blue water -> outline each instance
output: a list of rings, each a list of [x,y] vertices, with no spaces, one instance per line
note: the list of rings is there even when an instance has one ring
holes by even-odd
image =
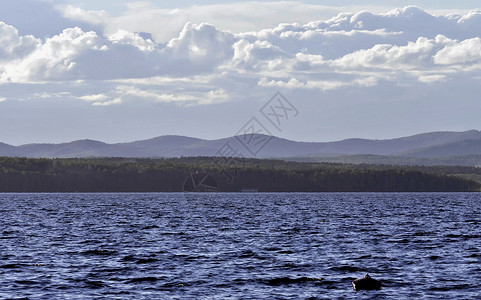
[[[458,193],[452,194],[433,193],[417,194],[334,193],[328,194],[0,194],[0,298],[57,299],[357,299],[479,299],[481,275],[481,194]],[[351,281],[366,274],[382,281],[383,287],[380,291],[353,291]]]

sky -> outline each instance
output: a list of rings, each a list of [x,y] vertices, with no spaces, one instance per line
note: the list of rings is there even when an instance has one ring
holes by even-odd
[[[299,141],[331,141],[354,137],[376,139],[392,138],[433,131],[460,131],[481,128],[481,4],[477,1],[223,1],[170,1],[16,0],[0,2],[0,142],[16,145],[31,143],[57,143],[83,139],[93,139],[111,143],[135,141],[163,135],[182,135],[210,139],[217,139],[251,131],[268,134]]]

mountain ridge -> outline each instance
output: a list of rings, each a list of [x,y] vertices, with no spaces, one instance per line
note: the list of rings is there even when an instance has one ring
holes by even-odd
[[[106,143],[99,141],[87,139],[55,144],[41,143],[28,144],[16,146],[0,143],[0,156],[13,156],[39,158],[112,157],[153,157],[212,156],[233,156],[269,158],[307,157],[321,159],[327,157],[358,155],[367,155],[429,158],[445,156],[474,155],[481,155],[481,131],[475,130],[469,130],[460,132],[442,131],[423,133],[410,136],[382,140],[353,138],[329,142],[313,142],[295,141],[279,137],[256,134],[242,135],[210,140],[177,135],[168,135],[160,136],[149,139],[123,143]],[[469,152],[465,149],[469,143]]]

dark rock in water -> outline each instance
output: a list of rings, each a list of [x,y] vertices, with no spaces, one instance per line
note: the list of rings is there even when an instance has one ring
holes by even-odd
[[[364,290],[377,290],[381,289],[381,282],[370,277],[368,273],[362,278],[360,278],[353,281],[352,284],[355,291]]]

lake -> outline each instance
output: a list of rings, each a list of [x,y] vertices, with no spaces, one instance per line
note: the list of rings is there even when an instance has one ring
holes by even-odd
[[[0,194],[0,298],[56,299],[276,299],[399,299],[403,298],[454,299],[479,299],[481,276],[481,193],[292,193],[183,194]],[[354,291],[350,282],[367,274],[383,282],[380,291]]]

